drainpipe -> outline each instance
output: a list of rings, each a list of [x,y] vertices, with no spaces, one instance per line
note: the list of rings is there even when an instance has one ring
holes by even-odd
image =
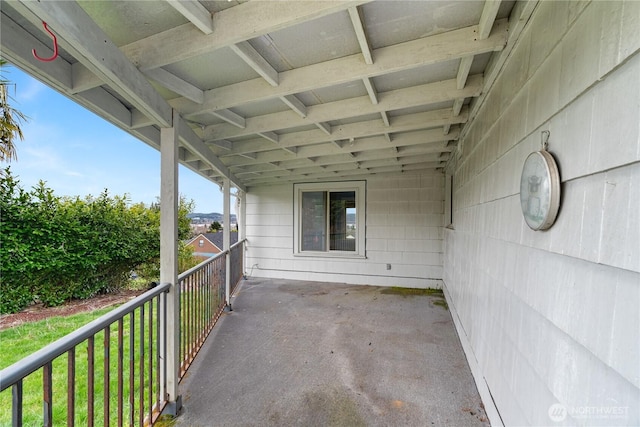
[[[230,292],[231,288],[230,284],[231,276],[230,232],[231,227],[230,224],[230,194],[231,196],[230,187],[230,182],[229,178],[224,178],[223,183],[224,197],[224,214],[223,218],[224,223],[223,232],[223,248],[226,253],[225,259],[226,263],[225,274],[225,283],[226,287],[225,290],[226,302],[225,311],[232,311],[232,308],[230,300]]]
[[[161,348],[166,349],[165,357],[161,357],[161,361],[164,365],[161,370],[161,396],[167,399],[168,403],[164,412],[176,416],[181,408],[181,398],[178,394],[179,370],[179,353],[180,313],[178,279],[178,205],[179,201],[178,190],[178,132],[180,121],[179,113],[174,109],[173,114],[173,127],[161,129],[160,147],[161,159],[160,212],[160,283],[171,283],[168,294],[164,294],[167,313],[165,318],[161,317],[161,331],[166,332],[160,335]]]

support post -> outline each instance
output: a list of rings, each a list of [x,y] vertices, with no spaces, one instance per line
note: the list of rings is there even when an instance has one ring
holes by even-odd
[[[226,307],[228,311],[232,311],[231,300],[230,302],[231,284],[231,265],[230,242],[230,231],[231,227],[230,220],[230,180],[225,177],[223,183],[224,199],[223,203],[224,205],[223,222],[224,220],[223,235],[223,249],[226,253],[225,259],[226,261],[225,276],[226,292],[225,290],[226,300]]]
[[[160,320],[165,323],[160,328],[165,333],[159,337],[165,341],[161,348],[166,348],[166,355],[160,359],[165,365],[161,371],[161,379],[162,395],[168,402],[165,412],[175,416],[180,410],[181,400],[178,394],[179,370],[180,363],[179,354],[180,332],[180,302],[178,284],[178,205],[179,201],[178,190],[178,133],[180,117],[178,112],[173,110],[173,127],[161,129],[161,178],[160,201],[160,282],[171,284],[170,290],[165,296],[167,314],[165,319]]]
[[[238,236],[238,241],[241,241],[246,238],[246,193],[238,188],[237,192],[236,209],[237,220]],[[246,241],[243,245],[241,254],[242,258],[242,264],[243,268],[246,268]],[[246,279],[246,271],[243,271],[243,276],[244,274]]]

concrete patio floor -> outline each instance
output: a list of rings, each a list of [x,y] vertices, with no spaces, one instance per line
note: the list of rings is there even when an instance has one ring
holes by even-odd
[[[450,315],[442,297],[402,292],[389,288],[298,281],[251,278],[242,283],[232,301],[233,311],[221,318],[180,385],[184,406],[176,426],[488,426],[488,422]]]

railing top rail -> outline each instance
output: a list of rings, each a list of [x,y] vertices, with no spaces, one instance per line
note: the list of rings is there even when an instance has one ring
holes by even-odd
[[[221,251],[221,252],[203,261],[197,265],[185,271],[178,276],[178,281],[182,280],[202,268],[206,265],[213,262],[217,259],[225,255],[229,251]],[[237,242],[231,246],[229,250],[233,250],[236,247],[244,243],[247,239],[242,239]]]
[[[246,243],[246,238],[244,238],[240,240],[234,244],[230,246],[230,249],[233,249],[238,246],[244,243],[245,241]]]
[[[52,343],[38,351],[28,356],[0,371],[0,391],[4,390],[15,383],[38,369],[48,362],[53,360],[97,333],[160,294],[169,291],[171,285],[168,283],[163,283],[93,321]]]

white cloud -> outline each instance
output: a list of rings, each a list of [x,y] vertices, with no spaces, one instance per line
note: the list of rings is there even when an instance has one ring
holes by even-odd
[[[45,85],[34,79],[30,79],[25,83],[16,88],[16,94],[15,99],[20,103],[24,103],[33,101],[37,99],[47,88]]]

